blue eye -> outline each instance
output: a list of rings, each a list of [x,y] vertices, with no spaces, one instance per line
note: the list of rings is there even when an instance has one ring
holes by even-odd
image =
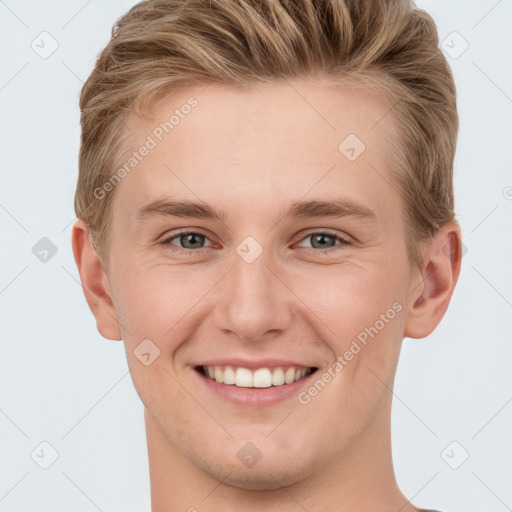
[[[166,239],[161,243],[168,245],[176,245],[171,242],[177,238],[182,246],[177,246],[176,249],[172,248],[172,250],[176,250],[180,252],[193,251],[202,248],[201,244],[208,239],[205,235],[197,232],[188,231],[184,231],[173,235],[172,237]]]
[[[211,242],[207,236],[199,232],[191,231],[183,231],[172,235],[161,242],[162,244],[167,246],[173,251],[183,254],[190,254],[200,249],[216,245]],[[335,232],[327,231],[318,231],[307,234],[301,241],[302,243],[310,238],[313,247],[309,248],[318,253],[327,254],[340,249],[350,244],[350,241],[342,237]],[[173,243],[177,239],[180,245]],[[211,243],[206,246],[204,245],[206,241]],[[337,240],[340,243],[336,244]]]
[[[313,245],[312,249],[319,249],[319,252],[324,253],[330,253],[337,250],[342,248],[350,244],[350,242],[336,233],[328,231],[322,231],[320,232],[312,232],[307,235],[303,240],[304,241],[309,239],[311,244]],[[339,241],[340,243],[336,245],[336,241]]]

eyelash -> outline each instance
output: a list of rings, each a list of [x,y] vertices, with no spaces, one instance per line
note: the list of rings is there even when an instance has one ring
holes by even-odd
[[[312,231],[306,234],[300,241],[301,242],[314,235],[326,235],[342,243],[325,250],[313,248],[306,248],[325,255],[340,250],[345,246],[351,245],[350,241],[335,232],[328,230],[324,230],[320,231]],[[177,246],[171,243],[171,241],[182,236],[191,235],[199,235],[209,240],[207,236],[199,231],[184,231],[172,234],[172,236],[168,237],[161,242],[161,245],[172,246],[171,250],[180,254],[184,254],[188,255],[192,253],[196,252],[200,249],[204,249],[204,247],[196,249],[188,249]]]

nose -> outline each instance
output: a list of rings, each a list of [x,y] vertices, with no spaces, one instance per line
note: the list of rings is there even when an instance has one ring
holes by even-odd
[[[294,295],[286,285],[286,281],[283,274],[264,252],[255,261],[249,262],[236,254],[233,260],[234,267],[225,277],[217,288],[217,294],[215,304],[214,320],[217,328],[236,337],[245,342],[258,341],[277,334],[287,329],[292,321],[292,305]]]

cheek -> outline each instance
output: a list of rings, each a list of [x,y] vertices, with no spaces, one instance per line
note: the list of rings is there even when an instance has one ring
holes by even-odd
[[[312,319],[316,317],[315,323],[323,325],[322,330],[326,339],[332,340],[332,346],[338,353],[346,348],[347,343],[376,323],[381,327],[380,316],[390,310],[385,320],[390,320],[382,331],[390,331],[389,326],[400,315],[396,315],[397,305],[393,310],[393,305],[402,300],[403,290],[399,276],[392,268],[385,268],[377,266],[351,264],[349,265],[329,266],[312,271],[306,279],[303,274],[295,276],[290,283],[291,287],[304,301],[311,312]]]
[[[348,436],[357,434],[370,419],[377,406],[390,395],[386,386],[390,386],[399,357],[404,321],[401,287],[399,277],[383,271],[373,273],[358,267],[339,273],[330,272],[328,292],[314,280],[309,285],[308,304],[320,320],[315,323],[322,331],[322,336],[332,352],[332,365],[325,371],[318,374],[317,378],[328,380],[328,385],[314,383],[301,398],[305,404],[310,402],[315,414],[324,416],[325,428],[336,436],[341,430]],[[340,411],[333,415],[331,411]]]
[[[336,272],[326,271],[330,277],[324,281],[328,286],[322,285],[322,280],[311,279],[308,286],[300,289],[298,295],[307,297],[307,304],[314,313],[315,321],[332,353],[332,361],[337,363],[336,367],[331,366],[332,384],[326,385],[329,389],[317,403],[318,407],[335,405],[340,411],[346,411],[359,422],[364,422],[388,391],[384,383],[390,383],[396,367],[400,350],[404,322],[403,289],[399,275],[390,267],[373,270],[368,267],[352,266]],[[313,396],[316,390],[311,390]]]
[[[123,269],[120,265],[116,271],[116,308],[121,314],[124,328],[123,337],[127,359],[133,383],[141,400],[148,409],[154,412],[161,421],[168,421],[169,410],[178,416],[185,413],[181,409],[187,402],[187,396],[174,378],[173,356],[191,331],[187,323],[195,305],[205,292],[198,279],[194,284],[183,270],[170,269],[168,265],[149,265],[130,268],[125,261]],[[166,401],[162,401],[162,393],[165,393]],[[174,405],[169,409],[169,402]]]
[[[136,342],[135,337],[142,337],[157,340],[170,339],[174,328],[186,317],[188,313],[203,295],[208,282],[199,279],[197,271],[191,270],[173,269],[166,265],[146,266],[136,270],[132,269],[124,269],[118,273],[129,277],[123,277],[119,274],[118,284],[116,288],[119,308],[123,313],[130,342]]]

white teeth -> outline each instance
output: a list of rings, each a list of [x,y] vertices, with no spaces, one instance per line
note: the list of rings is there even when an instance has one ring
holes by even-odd
[[[293,382],[294,381],[295,373],[295,368],[292,367],[288,369],[287,370],[284,376],[284,380],[285,384],[289,384]]]
[[[235,385],[238,387],[253,387],[252,380],[252,374],[250,370],[246,368],[239,367],[236,371],[235,376]],[[222,382],[216,378],[215,380],[218,382]],[[217,372],[217,366],[216,368],[216,374]]]
[[[286,384],[290,384],[303,378],[313,371],[309,368],[299,368],[291,367],[285,368],[279,367],[272,370],[269,368],[260,368],[254,371],[248,369],[243,367],[221,366],[214,366],[212,367],[203,367],[206,375],[217,382],[239,387],[254,388],[268,388],[272,386],[280,386]]]
[[[215,372],[214,376],[216,381],[222,383],[223,383],[223,373],[221,369],[217,367],[215,367]]]
[[[269,369],[263,368],[255,371],[253,375],[253,387],[260,388],[267,388],[272,386],[272,375]]]
[[[282,369],[283,368],[278,368],[273,372],[272,377],[272,385],[276,386],[284,384],[284,373]]]
[[[234,369],[230,366],[226,366],[224,370],[224,378],[223,380],[224,384],[232,385],[236,383],[235,374]]]

